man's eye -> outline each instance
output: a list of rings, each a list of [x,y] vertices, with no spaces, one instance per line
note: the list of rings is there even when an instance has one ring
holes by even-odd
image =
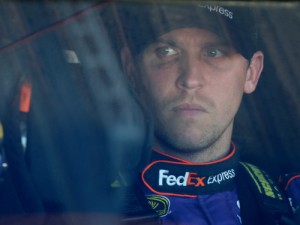
[[[157,49],[156,50],[157,55],[161,57],[172,56],[178,54],[178,53],[174,48],[168,47],[161,47]]]
[[[222,50],[215,48],[209,48],[204,51],[205,56],[210,57],[220,57],[224,55],[224,52]]]

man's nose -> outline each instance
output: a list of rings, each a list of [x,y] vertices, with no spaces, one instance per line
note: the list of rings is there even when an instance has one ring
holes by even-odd
[[[181,60],[178,79],[177,78],[177,83],[178,87],[183,89],[190,90],[201,88],[202,88],[205,83],[205,78],[204,74],[205,69],[205,65],[201,58],[189,56]]]

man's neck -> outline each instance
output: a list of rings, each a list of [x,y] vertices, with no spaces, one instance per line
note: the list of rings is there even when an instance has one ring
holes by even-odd
[[[209,146],[201,148],[198,149],[200,150],[188,151],[184,151],[179,149],[175,149],[167,146],[156,140],[155,139],[153,146],[153,148],[172,156],[185,160],[192,162],[211,162],[222,158],[226,156],[230,153],[231,149],[231,141],[223,141],[222,143],[216,142],[213,144]]]

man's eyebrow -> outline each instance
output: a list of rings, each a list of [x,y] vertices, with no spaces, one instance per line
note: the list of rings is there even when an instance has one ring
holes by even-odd
[[[233,47],[233,44],[226,40],[216,40],[218,41],[213,41],[205,43],[204,46],[205,47]]]
[[[177,46],[176,41],[175,41],[171,39],[166,40],[162,38],[160,38],[156,39],[153,43],[153,45],[162,44],[170,45],[173,46]]]
[[[219,40],[209,41],[205,43],[204,43],[202,47],[233,47],[234,49],[232,42],[231,44],[228,40],[222,39]],[[176,47],[178,45],[175,40],[171,39],[167,39],[167,40],[162,38],[158,38],[151,44],[153,45],[164,44]]]

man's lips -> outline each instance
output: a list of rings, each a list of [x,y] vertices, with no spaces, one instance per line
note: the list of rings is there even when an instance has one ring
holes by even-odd
[[[172,108],[175,113],[187,115],[195,115],[200,113],[204,113],[208,111],[203,107],[201,105],[188,103],[182,103],[184,104],[180,104]]]

